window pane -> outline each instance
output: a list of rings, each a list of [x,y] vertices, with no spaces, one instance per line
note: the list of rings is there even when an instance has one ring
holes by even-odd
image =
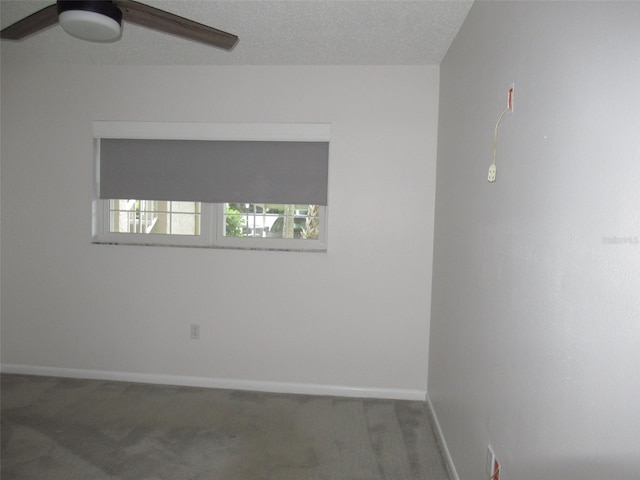
[[[225,236],[271,238],[300,239],[318,239],[320,226],[319,217],[319,205],[267,204],[225,204]]]
[[[195,235],[199,234],[200,224],[200,215],[176,213],[171,213],[171,226],[170,233],[173,235]]]
[[[176,235],[200,235],[201,221],[201,206],[199,202],[180,202],[126,199],[111,199],[109,203],[109,233],[130,233]]]

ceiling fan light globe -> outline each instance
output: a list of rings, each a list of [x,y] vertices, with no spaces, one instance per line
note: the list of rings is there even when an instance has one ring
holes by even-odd
[[[103,14],[91,11],[81,10],[67,10],[59,13],[58,19],[61,26],[67,33],[75,37],[86,40],[96,42],[108,42],[117,40],[121,34],[121,24],[116,20]]]

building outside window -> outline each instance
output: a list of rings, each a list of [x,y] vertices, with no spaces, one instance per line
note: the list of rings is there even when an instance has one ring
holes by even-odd
[[[200,202],[157,201],[151,200],[118,199],[111,199],[106,201],[109,205],[109,233],[118,233],[161,234],[172,235],[199,235],[201,222]]]

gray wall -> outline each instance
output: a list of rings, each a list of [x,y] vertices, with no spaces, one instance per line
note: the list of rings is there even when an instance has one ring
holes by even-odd
[[[439,67],[157,67],[30,63],[26,56],[20,64],[2,63],[2,368],[52,374],[71,374],[263,389],[421,398],[426,395],[438,102]],[[305,253],[91,245],[91,207],[93,183],[92,120],[248,123],[331,123],[328,253]],[[201,324],[201,340],[190,340],[190,323]]]
[[[461,480],[484,478],[486,445],[493,444],[502,463],[504,480],[638,479],[640,472],[640,3],[550,2],[480,2],[476,2],[441,66],[441,80],[431,338],[428,391]],[[515,111],[503,118],[498,149],[498,182],[487,183],[495,122],[505,106],[506,91],[512,82],[516,82]]]

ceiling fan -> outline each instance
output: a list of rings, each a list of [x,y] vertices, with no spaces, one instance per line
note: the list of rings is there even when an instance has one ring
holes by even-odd
[[[58,22],[67,33],[78,38],[96,42],[108,42],[117,40],[120,36],[122,20],[176,36],[228,50],[232,49],[238,40],[237,36],[132,0],[59,0],[54,4],[44,8],[3,29],[0,33],[1,39],[19,40],[48,28]]]

